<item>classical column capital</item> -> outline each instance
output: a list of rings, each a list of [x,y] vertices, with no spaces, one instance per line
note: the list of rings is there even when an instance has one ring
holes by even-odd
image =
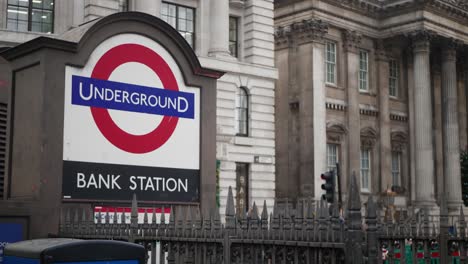
[[[328,30],[328,24],[321,20],[315,19],[309,19],[283,26],[278,26],[275,31],[275,42],[277,46],[277,49],[283,47],[288,46],[292,43],[296,41],[302,43],[315,41],[318,42],[323,43],[324,37]]]
[[[275,40],[276,49],[280,49],[285,48],[291,46],[291,45],[293,41],[292,34],[293,36],[292,31],[290,25],[286,26],[278,26],[275,30],[274,36]]]
[[[444,38],[442,41],[442,59],[443,61],[452,60],[456,60],[457,53],[457,49],[461,47],[462,46],[462,42],[458,40],[452,38],[446,39],[448,38]]]
[[[432,31],[428,30],[419,30],[411,32],[410,32],[405,35],[410,38],[412,42],[413,51],[416,52],[429,52],[430,50],[430,42],[435,39],[436,35],[436,33]]]
[[[328,24],[321,20],[315,19],[310,19],[308,20],[304,20],[300,22],[296,22],[291,25],[292,31],[295,36],[299,42],[309,42],[314,41],[323,42],[325,34],[328,33]]]
[[[347,52],[352,52],[357,53],[360,43],[361,45],[362,35],[355,31],[347,30],[343,30],[342,34],[343,38],[343,42],[344,48]]]

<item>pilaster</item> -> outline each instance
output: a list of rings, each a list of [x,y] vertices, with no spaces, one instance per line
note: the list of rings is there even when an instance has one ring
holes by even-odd
[[[383,191],[392,187],[391,169],[391,159],[392,151],[390,131],[389,95],[389,62],[384,44],[384,40],[378,40],[376,43],[376,51],[377,71],[379,99],[379,138],[380,136],[379,145],[380,151],[378,152],[380,160],[380,191]]]
[[[360,123],[359,100],[358,80],[359,62],[358,47],[361,41],[361,35],[354,31],[343,31],[343,44],[346,55],[345,54],[347,74],[346,89],[348,110],[347,113],[347,124],[349,131],[347,135],[348,137],[348,174],[350,175],[354,173],[360,177]],[[358,181],[358,185],[360,186],[360,181]]]

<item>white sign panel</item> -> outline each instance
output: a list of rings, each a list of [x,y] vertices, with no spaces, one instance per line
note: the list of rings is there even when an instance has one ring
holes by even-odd
[[[132,194],[136,193],[139,201],[166,202],[197,202],[199,189],[200,142],[200,88],[186,86],[182,73],[173,57],[163,46],[148,38],[134,34],[122,34],[110,38],[103,42],[94,50],[83,68],[66,66],[65,90],[64,141],[63,157],[64,163],[63,188],[63,198],[74,200],[131,200]]]

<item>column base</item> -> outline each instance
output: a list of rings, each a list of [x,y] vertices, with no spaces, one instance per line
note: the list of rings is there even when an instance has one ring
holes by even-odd
[[[416,208],[429,208],[429,209],[437,207],[438,209],[438,204],[437,206],[436,201],[431,199],[431,200],[418,200],[413,202],[413,206]]]
[[[460,207],[464,207],[464,205],[462,201],[461,200],[459,201],[447,201],[447,205],[449,212],[454,211],[455,211],[459,212],[460,208]]]

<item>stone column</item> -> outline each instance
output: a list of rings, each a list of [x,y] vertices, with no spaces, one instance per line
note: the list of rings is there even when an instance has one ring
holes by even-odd
[[[347,88],[347,109],[348,135],[348,175],[352,175],[354,171],[359,179],[360,179],[360,142],[361,144],[360,135],[360,122],[359,99],[358,79],[359,65],[359,53],[358,46],[361,41],[361,35],[360,35],[353,31],[343,31],[344,49],[346,53],[346,58],[347,80],[346,84]],[[356,181],[360,187],[360,180]],[[360,190],[359,186],[358,190]]]
[[[135,11],[147,13],[154,16],[160,17],[161,7],[161,0],[135,0],[135,7],[134,5]]]
[[[211,24],[210,26],[211,34],[210,33],[211,41],[209,53],[209,56],[216,56],[214,57],[223,56],[230,56],[229,51],[229,0],[211,0],[211,12],[210,16]]]
[[[456,42],[452,40],[447,40],[442,50],[442,83],[443,133],[443,151],[445,187],[444,193],[447,195],[447,201],[449,208],[458,209],[462,202],[461,187],[459,139],[458,112],[457,99],[457,81],[456,58]]]
[[[430,43],[431,33],[426,31],[420,31],[413,34],[414,85],[415,139],[416,185],[416,199],[415,204],[421,206],[435,206],[434,183],[434,163],[432,113],[431,96],[430,61]]]
[[[316,21],[314,31],[316,36],[313,43],[312,51],[313,55],[312,70],[312,76],[313,80],[312,84],[313,88],[313,128],[314,172],[314,189],[315,199],[320,199],[323,192],[321,185],[322,181],[320,176],[326,169],[326,144],[327,140],[326,135],[326,107],[325,103],[326,99],[325,74],[325,48],[323,36],[328,30],[321,21]]]
[[[380,192],[392,187],[391,166],[391,157],[392,153],[391,151],[390,124],[389,99],[389,61],[383,44],[384,40],[379,40],[377,43],[376,56],[377,64],[379,95],[379,134],[380,138],[379,142],[380,170]]]

